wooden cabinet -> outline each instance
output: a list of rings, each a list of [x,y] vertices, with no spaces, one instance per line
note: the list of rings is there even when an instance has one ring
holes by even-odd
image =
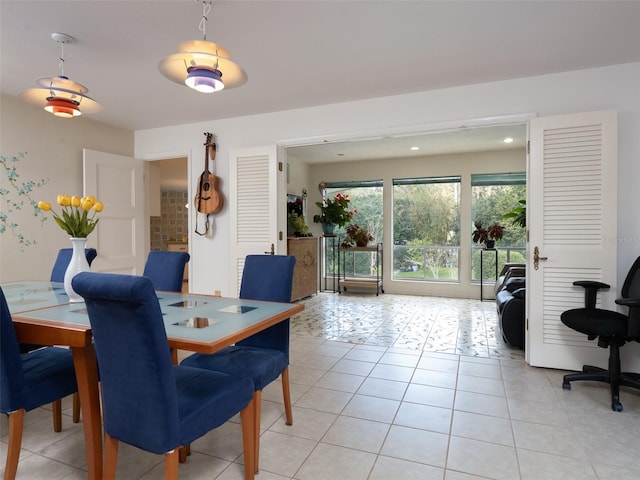
[[[296,262],[293,279],[292,302],[317,293],[318,285],[318,239],[313,237],[293,237],[287,239],[287,254],[296,257]]]

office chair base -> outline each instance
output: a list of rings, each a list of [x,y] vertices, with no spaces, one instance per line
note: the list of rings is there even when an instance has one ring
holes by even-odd
[[[583,372],[568,374],[564,376],[562,386],[564,390],[571,390],[571,381],[578,381],[583,380],[601,382],[609,384],[611,389],[612,410],[618,412],[623,411],[623,406],[620,401],[619,390],[619,386],[627,386],[640,389],[640,374],[629,372],[622,372],[611,375],[609,370],[589,365],[584,365],[582,371]]]

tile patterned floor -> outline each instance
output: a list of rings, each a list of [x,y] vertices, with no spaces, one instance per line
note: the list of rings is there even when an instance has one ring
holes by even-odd
[[[621,393],[625,411],[617,414],[609,409],[608,391],[599,385],[575,384],[571,392],[562,391],[561,378],[564,372],[530,367],[524,363],[521,351],[511,349],[496,337],[496,318],[492,302],[389,295],[378,296],[323,293],[306,300],[306,310],[292,320],[291,371],[294,426],[285,426],[279,381],[264,390],[259,480],[366,480],[581,479],[640,479],[640,466],[637,455],[640,432],[640,394],[626,389]],[[44,408],[27,413],[18,479],[86,479],[82,429],[70,421],[70,401],[66,401],[62,433],[52,433],[50,411]],[[188,462],[180,467],[181,479],[242,480],[240,429],[237,417],[194,443]],[[162,479],[162,458],[124,445],[120,449],[118,479]],[[0,422],[0,455],[6,456],[6,419]]]

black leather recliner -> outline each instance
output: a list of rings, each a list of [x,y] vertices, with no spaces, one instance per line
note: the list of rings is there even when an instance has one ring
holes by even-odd
[[[509,278],[500,290],[496,293],[496,305],[500,327],[503,339],[511,346],[523,349],[525,344],[525,310],[526,280],[524,276]]]

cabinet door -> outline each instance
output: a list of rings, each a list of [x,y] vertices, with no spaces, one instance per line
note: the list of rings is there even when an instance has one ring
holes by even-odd
[[[316,238],[300,238],[298,239],[289,239],[287,243],[288,249],[288,254],[296,257],[296,265],[294,271],[292,295],[292,301],[301,299],[317,293],[318,269],[317,256],[318,258],[318,244]]]

